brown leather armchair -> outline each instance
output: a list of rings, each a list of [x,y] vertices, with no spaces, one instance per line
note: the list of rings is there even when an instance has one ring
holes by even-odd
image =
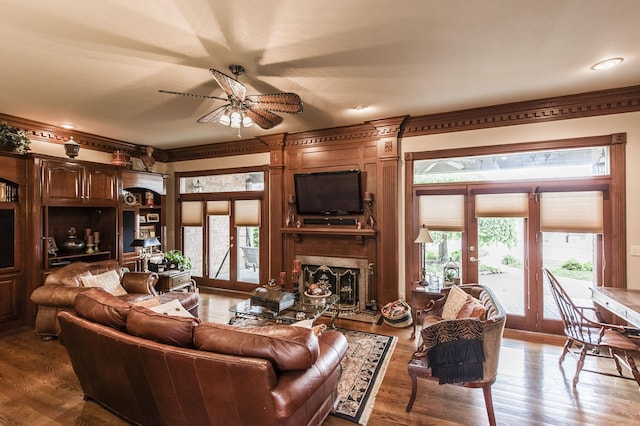
[[[31,300],[38,306],[35,324],[36,333],[44,338],[53,338],[60,334],[60,327],[57,314],[63,311],[74,311],[74,302],[77,295],[92,287],[82,287],[81,277],[89,275],[97,275],[115,269],[121,276],[121,284],[128,293],[119,298],[132,304],[158,295],[154,289],[159,277],[156,273],[128,272],[123,272],[121,267],[114,261],[93,263],[76,262],[55,270],[46,277],[44,285],[35,289],[31,295]]]

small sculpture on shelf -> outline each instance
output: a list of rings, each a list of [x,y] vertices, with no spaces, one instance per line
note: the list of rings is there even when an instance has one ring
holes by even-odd
[[[295,199],[293,194],[289,194],[287,202],[288,202],[288,212],[285,224],[288,227],[294,226],[295,222]]]
[[[365,192],[364,197],[364,205],[365,225],[373,229],[375,225],[375,221],[373,217],[373,194],[370,192]]]
[[[155,160],[153,156],[154,148],[150,146],[146,146],[145,151],[145,155],[142,155],[140,158],[144,166],[146,171],[149,172],[153,170],[153,167],[155,163]]]
[[[62,246],[65,251],[79,251],[83,250],[86,246],[85,242],[80,238],[76,238],[76,230],[74,227],[70,227],[67,232],[68,236],[67,236],[66,240],[63,241]]]

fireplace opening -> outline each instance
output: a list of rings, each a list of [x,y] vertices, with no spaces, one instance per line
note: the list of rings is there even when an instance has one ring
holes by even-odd
[[[341,258],[318,256],[297,256],[296,259],[301,261],[302,266],[299,283],[299,290],[302,294],[307,290],[310,284],[319,284],[328,288],[340,298],[337,304],[341,315],[355,314],[365,311],[365,306],[369,296],[368,287],[368,278],[370,270],[369,262],[365,259],[355,258]]]
[[[360,271],[349,268],[335,267],[331,267],[324,265],[306,265],[302,264],[302,281],[305,292],[311,284],[316,284],[329,289],[331,293],[339,296],[338,304],[341,311],[349,311],[356,312],[358,309],[358,279]]]

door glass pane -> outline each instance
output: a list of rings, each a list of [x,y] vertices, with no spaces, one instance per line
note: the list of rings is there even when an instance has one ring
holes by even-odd
[[[237,260],[238,258],[237,271],[238,281],[253,283],[259,283],[259,227],[237,227],[237,235],[238,246]]]
[[[201,226],[183,226],[184,244],[184,252],[185,256],[190,257],[192,266],[191,275],[201,277],[203,276],[203,252],[202,239],[203,231]]]
[[[434,242],[425,245],[426,264],[426,280],[430,287],[434,288],[441,287],[444,281],[443,273],[444,266],[451,261],[455,262],[460,267],[461,249],[461,239],[462,235],[460,232],[430,231],[431,237]],[[460,270],[460,275],[462,274],[462,270]]]
[[[524,231],[525,219],[521,218],[492,218],[484,217],[478,219],[478,239],[479,247],[477,256],[479,260],[479,283],[490,287],[505,309],[507,313],[522,316],[524,315],[525,261]]]
[[[230,216],[226,215],[207,215],[209,235],[208,247],[209,251],[208,268],[209,279],[230,280]]]
[[[542,236],[543,240],[543,267],[549,269],[572,300],[578,306],[592,306],[590,287],[594,285],[594,261],[596,254],[597,234],[570,233],[558,232],[544,232]],[[543,289],[544,299],[543,317],[547,319],[561,319],[547,282],[545,280]]]

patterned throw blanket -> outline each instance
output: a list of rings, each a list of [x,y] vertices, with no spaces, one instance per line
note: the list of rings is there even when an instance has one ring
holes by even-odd
[[[428,363],[432,370],[433,377],[439,378],[439,384],[466,382],[483,379],[483,365],[484,357],[482,337],[483,327],[481,321],[474,319],[461,319],[440,321],[422,330],[422,344],[413,357],[428,356]]]

